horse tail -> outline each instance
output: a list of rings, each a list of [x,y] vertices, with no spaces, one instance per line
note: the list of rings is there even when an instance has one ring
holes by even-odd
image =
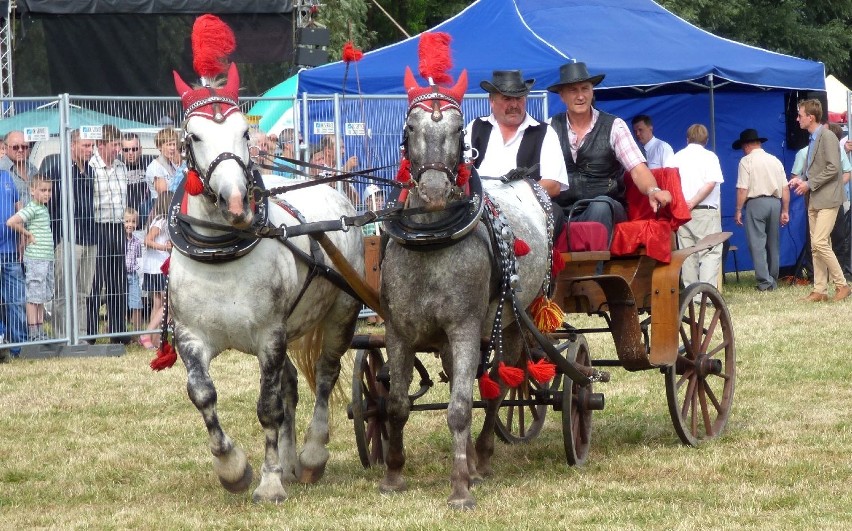
[[[308,331],[297,339],[288,343],[288,354],[290,358],[299,371],[305,378],[312,393],[316,394],[316,362],[321,357],[324,335],[322,327],[318,325]]]
[[[288,355],[298,370],[305,378],[312,393],[316,396],[317,387],[316,372],[316,362],[321,357],[324,338],[323,325],[318,325],[296,339],[288,342]],[[330,396],[330,404],[342,403],[347,404],[349,399],[346,389],[342,385],[344,378],[340,377],[337,381]]]

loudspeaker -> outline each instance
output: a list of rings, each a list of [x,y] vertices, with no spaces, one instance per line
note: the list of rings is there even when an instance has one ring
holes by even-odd
[[[319,46],[328,46],[330,43],[330,33],[327,28],[319,27],[308,27],[298,29],[297,43],[298,45]]]
[[[317,48],[297,47],[297,53],[296,64],[307,67],[313,67],[323,65],[327,63],[329,54],[327,50]]]
[[[819,99],[822,105],[823,113],[822,121],[827,122],[828,111],[827,102],[827,93],[823,91],[790,91],[785,97],[786,137],[787,149],[798,150],[808,145],[809,135],[807,131],[800,128],[797,119],[798,110],[797,107],[799,101],[809,99]]]

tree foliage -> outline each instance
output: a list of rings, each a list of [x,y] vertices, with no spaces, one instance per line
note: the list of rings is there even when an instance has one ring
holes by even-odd
[[[752,0],[746,3],[739,0],[658,0],[661,5],[693,24],[722,37],[797,57],[824,62],[827,73],[831,73],[848,83],[852,80],[852,32],[847,31],[852,21],[852,3],[848,0],[828,2],[818,2],[802,0]]]
[[[318,22],[329,29],[330,35],[330,44],[328,48],[330,60],[340,60],[344,44],[348,41],[352,41],[357,48],[365,50],[370,49],[371,45],[376,39],[376,32],[368,29],[367,22],[367,0],[324,0],[318,15]]]

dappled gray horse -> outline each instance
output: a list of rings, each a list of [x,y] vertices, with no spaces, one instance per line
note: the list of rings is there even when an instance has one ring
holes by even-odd
[[[489,473],[498,400],[492,400],[486,414],[485,425],[474,449],[471,439],[471,413],[474,384],[481,358],[481,338],[489,338],[505,283],[484,219],[501,214],[506,226],[501,237],[510,242],[514,236],[528,243],[531,251],[517,261],[518,308],[523,311],[540,292],[550,267],[547,219],[531,182],[497,183],[486,191],[494,204],[486,203],[476,175],[467,183],[462,159],[464,122],[459,105],[467,85],[465,71],[453,87],[419,87],[409,68],[404,79],[410,102],[405,128],[407,162],[413,187],[395,201],[419,212],[398,223],[385,222],[385,229],[391,237],[383,260],[381,300],[386,316],[386,343],[390,377],[390,392],[387,404],[389,435],[386,472],[380,484],[381,491],[402,491],[406,486],[402,471],[405,461],[402,432],[410,413],[408,394],[415,352],[437,350],[451,386],[447,420],[453,441],[450,506],[465,509],[476,505],[469,486],[484,473]],[[504,342],[505,361],[510,364],[520,352],[518,326],[512,325]],[[500,306],[503,328],[513,322],[509,303]]]
[[[236,104],[239,78],[232,64],[225,87],[190,88],[175,74],[176,85],[186,111],[184,125],[188,174],[185,195],[173,204],[170,231],[176,253],[172,253],[169,277],[169,304],[174,323],[175,346],[188,372],[188,395],[201,414],[208,431],[215,472],[223,486],[234,493],[246,490],[252,482],[252,470],[244,453],[221,428],[216,408],[217,394],[208,369],[212,359],[228,348],[256,355],[260,368],[260,391],[256,410],[266,438],[260,482],[253,494],[254,501],[282,501],[286,496],[282,481],[315,482],[321,477],[328,459],[328,401],[340,371],[340,359],[350,344],[361,304],[316,272],[331,263],[326,253],[307,236],[288,238],[286,242],[252,236],[265,227],[294,226],[304,222],[338,219],[355,211],[347,199],[328,185],[289,192],[268,202],[258,174],[251,171],[248,146],[248,123]],[[297,371],[292,360],[310,375],[308,380],[315,385],[316,401],[301,453],[297,459],[295,421],[297,401]],[[363,243],[360,231],[332,232],[327,235],[349,263],[363,276]]]

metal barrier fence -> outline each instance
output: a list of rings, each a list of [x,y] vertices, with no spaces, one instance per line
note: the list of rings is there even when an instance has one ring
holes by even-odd
[[[13,131],[25,131],[25,141],[7,147],[7,158],[0,158],[0,168],[11,173],[12,181],[0,181],[0,215],[12,216],[13,187],[23,208],[31,199],[29,188],[33,174],[45,175],[56,183],[49,205],[55,250],[53,297],[43,304],[43,318],[35,307],[26,302],[28,291],[16,234],[1,224],[0,248],[0,328],[6,348],[14,353],[23,347],[59,348],[90,343],[125,343],[160,329],[157,317],[157,291],[142,291],[140,284],[157,259],[146,241],[152,220],[153,194],[151,174],[171,171],[181,163],[176,158],[170,167],[159,168],[169,147],[159,149],[155,139],[164,130],[173,130],[179,140],[182,112],[179,98],[127,98],[62,95],[52,98],[10,98],[0,101],[4,113],[0,121],[0,136]],[[350,157],[357,157],[356,170],[376,169],[370,173],[391,180],[396,174],[408,100],[403,96],[303,96],[299,98],[243,98],[239,106],[247,115],[257,102],[271,102],[280,112],[291,111],[295,145],[294,158],[310,161],[323,136],[333,135],[336,147],[334,166],[341,171]],[[370,179],[357,177],[352,183],[339,183],[340,190],[349,194],[357,210],[382,208],[380,204],[367,204]],[[470,96],[463,101],[463,113],[470,118],[491,113],[486,96]],[[111,146],[97,143],[105,125],[114,127],[122,134],[120,143],[110,145],[118,151],[105,157],[99,152]],[[531,95],[528,104],[529,113],[538,118],[548,115],[544,94]],[[141,241],[141,252],[134,264],[127,260],[127,243],[132,236]],[[100,173],[92,183],[80,184],[78,164]],[[126,231],[123,216],[128,205],[137,211],[137,225]],[[258,149],[280,153],[284,145],[267,143]],[[128,183],[126,191],[114,188],[124,177]],[[261,135],[253,135],[250,142],[261,142]],[[284,139],[286,131],[271,131]],[[80,139],[72,145],[72,131]],[[375,229],[367,228],[364,234],[375,234]],[[365,308],[362,317],[373,313]]]

